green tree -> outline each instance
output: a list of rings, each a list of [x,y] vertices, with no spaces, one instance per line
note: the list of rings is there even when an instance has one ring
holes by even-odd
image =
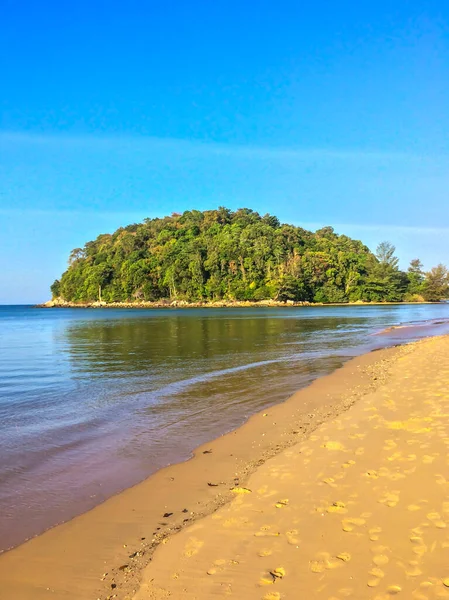
[[[438,302],[440,300],[448,298],[449,294],[449,276],[448,269],[442,264],[440,264],[435,267],[425,274],[425,280],[423,284],[423,292],[424,298],[428,301]]]
[[[60,295],[60,289],[61,287],[60,282],[57,278],[52,285],[51,284],[50,288],[52,295],[52,297],[53,299],[59,297]]]
[[[422,291],[423,284],[425,277],[423,269],[423,265],[419,258],[411,260],[411,261],[407,271],[408,281],[408,294],[414,295],[421,294],[423,290]]]
[[[387,241],[385,241],[380,243],[377,247],[376,252],[376,256],[379,262],[379,273],[383,276],[387,276],[398,269],[399,259],[395,255],[396,249],[394,245]]]
[[[395,255],[396,247],[387,241],[384,241],[377,246],[375,257],[370,257],[367,263],[367,274],[365,280],[363,298],[375,302],[399,302],[403,300],[407,288],[408,280],[405,274],[399,270],[398,266],[399,260]]]

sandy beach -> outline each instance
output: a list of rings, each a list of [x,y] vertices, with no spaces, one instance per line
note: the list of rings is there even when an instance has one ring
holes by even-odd
[[[163,469],[140,484],[112,498],[100,506],[0,556],[1,597],[20,600],[31,598],[192,598],[228,597],[274,600],[286,598],[383,598],[400,592],[405,598],[449,597],[447,563],[449,543],[445,530],[448,508],[446,499],[447,440],[445,404],[449,370],[446,365],[449,337],[440,337],[355,358],[330,376],[318,380],[286,401],[252,417],[239,429],[199,448],[190,461]]]
[[[321,425],[306,442],[287,449],[261,466],[244,487],[236,486],[234,499],[230,504],[171,539],[155,553],[153,561],[146,571],[136,599],[235,597],[249,599],[276,600],[301,597],[334,600],[346,598],[365,598],[386,599],[395,595],[418,600],[449,597],[449,540],[447,530],[449,514],[447,467],[449,436],[447,421],[449,367],[447,361],[449,339],[436,338],[417,344],[413,350],[405,348],[391,366],[387,383],[365,396],[344,414]]]

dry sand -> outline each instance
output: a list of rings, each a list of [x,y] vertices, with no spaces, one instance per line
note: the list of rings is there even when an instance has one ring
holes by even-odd
[[[422,589],[416,598],[435,597],[436,592],[449,595],[443,583],[449,563],[445,542],[446,461],[445,388],[449,375],[445,362],[449,338],[435,338],[404,347],[377,352],[357,358],[338,371],[313,383],[287,401],[253,417],[242,427],[198,449],[193,460],[163,469],[142,483],[114,497],[93,510],[0,556],[0,598],[11,600],[123,598],[204,598],[232,596],[239,598],[370,598],[381,597],[389,586],[400,586],[403,597],[413,598],[411,590]]]
[[[387,384],[366,395],[345,413],[321,425],[306,441],[285,450],[262,465],[243,486],[236,486],[232,502],[169,539],[157,549],[143,576],[143,582],[134,600],[170,598],[204,600],[216,597],[255,600],[371,598],[381,600],[397,595],[406,599],[449,598],[449,381],[449,338],[435,338],[417,344],[411,353],[407,348],[391,367]]]

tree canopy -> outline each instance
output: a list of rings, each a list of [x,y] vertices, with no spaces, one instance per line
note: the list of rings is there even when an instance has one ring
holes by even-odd
[[[331,303],[355,301],[401,301],[405,299],[418,299],[420,295],[435,300],[448,294],[448,272],[441,264],[425,276],[419,259],[413,260],[407,273],[400,271],[394,246],[388,242],[380,243],[375,255],[360,241],[335,233],[332,227],[325,227],[313,233],[299,227],[282,223],[274,216],[267,214],[263,216],[247,207],[234,211],[221,207],[215,210],[201,212],[194,210],[161,218],[149,219],[119,229],[112,234],[103,234],[70,253],[68,270],[51,287],[52,295],[73,302],[157,301],[163,299],[195,301],[236,300],[260,301],[269,299]]]

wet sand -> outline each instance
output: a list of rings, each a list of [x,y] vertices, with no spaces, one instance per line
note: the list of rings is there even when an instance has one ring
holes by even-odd
[[[134,600],[173,598],[201,600],[216,597],[274,600],[305,598],[334,600],[347,598],[385,600],[394,596],[419,600],[449,597],[449,477],[448,472],[449,424],[449,337],[426,340],[399,350],[387,368],[387,381],[365,395],[346,412],[321,424],[308,439],[283,451],[260,467],[243,486],[235,486],[233,502],[173,537],[158,549],[143,575],[141,586]]]
[[[180,597],[202,598],[232,594],[236,597],[261,598],[271,593],[292,597],[292,589],[301,589],[317,598],[339,597],[335,590],[316,591],[328,578],[350,573],[363,583],[364,597],[375,597],[365,581],[368,570],[360,555],[346,562],[334,554],[351,550],[339,549],[340,541],[350,548],[352,539],[361,542],[367,530],[388,525],[374,510],[386,507],[373,494],[376,484],[395,496],[405,482],[391,478],[402,469],[415,467],[423,454],[427,470],[437,466],[443,478],[442,456],[432,456],[438,450],[422,449],[411,442],[408,454],[417,456],[403,465],[403,450],[391,450],[390,455],[399,454],[385,467],[379,463],[388,439],[408,434],[406,442],[413,439],[413,422],[391,430],[386,427],[375,429],[376,424],[401,418],[388,413],[408,409],[423,412],[425,420],[436,410],[422,401],[436,385],[443,395],[442,381],[433,375],[444,373],[444,353],[449,347],[449,338],[437,338],[402,347],[376,352],[350,361],[340,371],[318,380],[283,403],[251,418],[244,426],[198,449],[193,460],[163,469],[144,482],[112,498],[96,508],[0,556],[0,597],[18,600],[33,598],[147,598]],[[443,509],[428,500],[430,508],[404,512],[408,517],[423,520],[428,512],[440,515],[430,522],[428,532],[445,519]],[[342,532],[341,519],[349,519],[348,532]],[[387,513],[395,525],[399,511]],[[368,470],[376,471],[378,478],[362,475]],[[416,367],[420,378],[415,380],[411,374]],[[261,578],[274,581],[261,587]],[[416,474],[405,480],[415,485]],[[418,406],[406,406],[414,397]],[[371,456],[373,464],[367,467],[364,462]],[[402,393],[406,408],[398,403]],[[315,573],[307,567],[316,562]],[[337,561],[340,568],[327,568]],[[414,493],[422,491],[421,482]]]

